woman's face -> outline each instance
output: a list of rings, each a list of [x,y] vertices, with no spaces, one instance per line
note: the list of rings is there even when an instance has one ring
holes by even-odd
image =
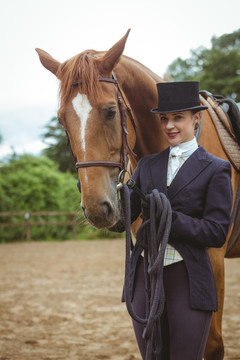
[[[200,120],[200,111],[194,114],[190,111],[182,111],[184,112],[162,113],[160,115],[161,123],[161,127],[163,132],[167,138],[170,145],[175,146],[181,143],[189,141],[194,138],[194,131],[196,123]]]

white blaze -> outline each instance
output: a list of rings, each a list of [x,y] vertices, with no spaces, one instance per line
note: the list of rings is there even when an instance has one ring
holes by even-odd
[[[85,137],[87,125],[87,121],[91,110],[92,110],[92,107],[86,95],[78,93],[74,99],[72,101],[73,107],[80,120],[81,124],[81,130],[80,137],[82,146],[84,153],[86,150],[85,141]]]

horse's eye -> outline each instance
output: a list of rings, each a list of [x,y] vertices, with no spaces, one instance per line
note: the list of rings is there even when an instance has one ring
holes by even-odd
[[[105,116],[106,120],[110,120],[114,119],[114,118],[116,115],[116,107],[112,107],[108,108],[105,112]]]
[[[60,123],[63,127],[63,119],[59,117],[58,118],[59,125]]]

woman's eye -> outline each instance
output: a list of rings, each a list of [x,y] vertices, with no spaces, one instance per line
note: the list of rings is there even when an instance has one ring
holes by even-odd
[[[114,107],[115,108],[110,108],[106,110],[105,117],[107,120],[111,120],[115,117],[116,113],[116,108]]]
[[[167,118],[165,116],[161,116],[160,119],[163,121],[167,121]]]

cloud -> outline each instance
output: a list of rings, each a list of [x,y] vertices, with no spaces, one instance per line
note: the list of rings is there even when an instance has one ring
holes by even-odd
[[[22,146],[18,146],[14,147],[6,144],[1,145],[0,148],[0,158],[3,158],[8,156],[14,153],[14,152],[20,155],[21,154],[28,154],[39,155],[43,149],[47,147],[47,145],[42,142],[43,141],[37,140],[35,141],[26,143],[26,144]]]
[[[56,111],[53,106],[52,108],[22,108],[0,111],[0,133],[2,136],[3,140],[0,146],[0,157],[11,155],[14,151],[18,154],[28,153],[38,155],[46,146],[40,137],[45,133],[45,127],[52,117],[56,116]]]

